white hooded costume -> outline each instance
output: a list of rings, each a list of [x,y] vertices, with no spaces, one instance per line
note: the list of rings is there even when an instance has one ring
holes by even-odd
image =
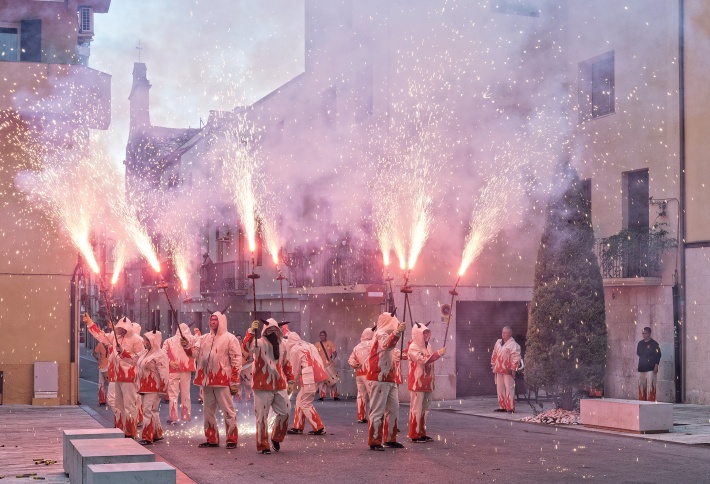
[[[424,324],[415,323],[412,330],[412,340],[407,351],[409,362],[408,387],[410,394],[409,438],[415,441],[427,441],[426,430],[426,419],[430,407],[431,397],[434,387],[434,362],[440,358],[440,353],[436,351],[432,352],[427,340],[432,333]]]
[[[288,351],[288,356],[293,372],[293,379],[299,390],[297,394],[293,428],[288,433],[302,433],[305,427],[306,420],[310,423],[313,433],[324,433],[324,427],[319,415],[313,405],[317,384],[327,378],[322,360],[316,347],[312,344],[301,339],[297,332],[289,332],[288,337],[285,341],[285,345]]]
[[[360,342],[354,348],[348,360],[351,367],[355,369],[356,374],[357,398],[356,405],[358,422],[362,423],[367,421],[367,416],[366,409],[369,402],[369,386],[367,382],[367,371],[368,363],[374,332],[372,328],[367,328],[362,332]]]
[[[288,352],[283,343],[283,337],[281,329],[276,321],[270,318],[264,324],[261,332],[261,336],[258,340],[250,328],[244,339],[243,346],[246,351],[254,355],[253,374],[254,405],[256,420],[256,438],[257,450],[263,453],[270,453],[267,419],[271,408],[276,417],[271,437],[272,444],[275,450],[279,450],[280,444],[284,439],[288,429],[288,421],[290,409],[290,402],[287,392],[287,383],[293,380],[292,368],[288,358]]]
[[[187,355],[195,357],[195,364],[197,373],[193,384],[204,387],[204,431],[208,446],[217,446],[219,442],[219,436],[216,412],[218,405],[224,416],[227,439],[227,444],[236,444],[238,439],[238,432],[236,420],[236,412],[229,388],[237,389],[239,384],[239,374],[241,370],[241,354],[237,338],[227,331],[227,318],[220,312],[216,312],[211,315],[217,317],[218,323],[216,331],[211,330],[207,333],[193,340],[192,346],[188,345],[185,351]]]
[[[180,418],[178,410],[178,396],[181,395],[181,417],[183,421],[190,422],[191,414],[191,406],[190,387],[191,373],[195,371],[195,359],[187,355],[184,349],[181,345],[181,330],[183,335],[188,341],[188,346],[194,339],[188,324],[181,323],[173,336],[165,340],[163,344],[163,349],[166,353],[169,359],[169,381],[168,388],[169,410],[168,423],[177,422]]]
[[[166,392],[169,378],[168,357],[160,347],[162,340],[162,333],[149,331],[143,335],[150,342],[150,348],[146,348],[139,357],[137,362],[138,374],[138,390],[142,397],[142,405],[144,413],[144,421],[141,438],[141,443],[151,443],[156,439],[161,439],[163,433],[159,415],[160,395]]]
[[[134,334],[132,322],[124,317],[115,324],[116,331],[122,329],[126,332],[123,337],[105,334],[92,320],[87,324],[87,328],[97,340],[107,345],[109,363],[108,370],[109,380],[115,382],[114,408],[115,426],[124,431],[125,435],[133,438],[137,437],[138,403],[137,380],[137,363],[139,354],[144,350],[142,338]],[[116,339],[121,350],[119,355],[116,346]]]
[[[391,447],[402,447],[396,443],[399,402],[396,383],[396,373],[394,353],[395,347],[402,335],[397,332],[399,322],[396,317],[387,312],[380,314],[377,322],[377,326],[370,352],[367,373],[367,379],[371,384],[370,399],[370,410],[368,422],[368,445],[373,449],[380,450],[383,443]]]

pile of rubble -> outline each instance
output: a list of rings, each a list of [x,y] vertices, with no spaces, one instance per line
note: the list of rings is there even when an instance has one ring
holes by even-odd
[[[580,422],[580,416],[578,412],[559,409],[552,409],[547,411],[539,413],[538,415],[531,417],[526,417],[520,420],[526,422],[530,422],[541,423],[551,425],[578,425]]]

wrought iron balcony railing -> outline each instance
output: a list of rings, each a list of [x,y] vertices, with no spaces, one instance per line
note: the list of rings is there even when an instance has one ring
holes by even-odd
[[[624,229],[619,234],[606,238],[597,240],[595,249],[598,257],[603,278],[624,278],[661,277],[663,266],[663,257],[668,250],[677,246],[677,241],[667,236],[666,231]]]
[[[288,282],[291,287],[339,286],[348,285],[382,283],[383,279],[380,253],[375,250],[354,248],[350,246],[343,247],[328,247],[321,251],[303,249],[288,253],[285,263],[289,270]]]
[[[247,293],[247,285],[248,261],[230,261],[226,262],[205,264],[200,269],[200,292],[203,296],[216,293],[239,294]]]

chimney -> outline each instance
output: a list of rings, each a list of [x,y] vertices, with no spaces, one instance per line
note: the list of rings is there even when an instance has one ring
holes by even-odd
[[[130,120],[129,137],[138,131],[151,126],[149,108],[149,90],[151,86],[147,78],[147,69],[145,63],[135,62],[133,72],[133,82],[131,92],[129,96],[130,106]]]

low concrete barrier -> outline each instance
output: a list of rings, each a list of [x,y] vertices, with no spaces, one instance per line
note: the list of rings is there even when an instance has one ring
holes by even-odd
[[[155,455],[132,439],[124,438],[120,439],[88,439],[72,440],[71,442],[74,447],[75,460],[71,467],[74,472],[69,474],[70,484],[86,484],[87,480],[88,466],[94,464],[108,464],[146,462],[155,462]]]
[[[603,399],[580,399],[580,420],[583,425],[597,427],[621,430],[639,433],[659,433],[670,432],[673,428],[673,405],[669,403],[662,403],[633,400],[601,398]]]
[[[130,482],[144,482],[152,484],[176,484],[176,469],[165,462],[139,462],[141,463],[101,464],[92,464],[87,467],[87,484],[124,484]]]
[[[114,428],[95,428],[91,429],[79,429],[63,430],[63,468],[66,475],[69,476],[72,472],[70,468],[74,458],[72,454],[74,449],[70,441],[77,439],[92,439],[115,438],[124,438],[124,433],[122,430]]]

